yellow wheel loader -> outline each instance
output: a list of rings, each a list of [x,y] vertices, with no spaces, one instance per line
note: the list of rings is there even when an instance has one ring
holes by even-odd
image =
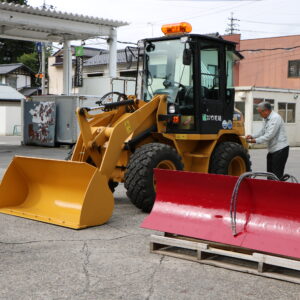
[[[137,88],[141,93],[136,96],[128,96],[117,93],[112,93],[106,97],[117,96],[119,101],[108,103],[101,102],[99,107],[87,108],[78,108],[77,114],[81,132],[70,160],[62,161],[23,157],[15,157],[8,168],[0,185],[0,212],[77,229],[102,224],[108,221],[113,211],[113,190],[118,183],[124,182],[127,194],[133,204],[147,212],[151,210],[154,202],[156,185],[153,173],[154,168],[191,171],[195,172],[239,175],[250,170],[251,165],[244,136],[243,116],[234,110],[234,95],[232,70],[234,61],[242,57],[235,51],[235,44],[216,37],[187,33],[184,26],[177,26],[180,30],[166,30],[171,33],[159,38],[144,39],[139,46]]]

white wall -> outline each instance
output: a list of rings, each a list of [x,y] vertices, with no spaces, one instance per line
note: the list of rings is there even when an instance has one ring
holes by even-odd
[[[15,88],[19,89],[25,87],[30,87],[31,85],[31,80],[30,76],[22,75],[17,75],[17,87]]]
[[[6,135],[6,107],[2,106],[1,105],[0,103],[0,135]]]
[[[124,93],[128,95],[134,94],[135,92],[135,81],[127,80],[131,78],[127,78],[125,79],[125,83],[124,85],[124,80],[120,79],[120,80],[111,79],[110,77],[86,77],[88,78],[84,78],[84,82],[83,87],[79,88],[79,95],[89,95],[102,96],[107,93],[113,91],[111,90],[116,91]]]
[[[48,93],[52,95],[62,95],[63,93],[63,65],[53,66],[55,62],[55,57],[49,57],[48,60]],[[72,86],[71,94],[78,94],[78,88]],[[72,75],[74,79],[74,77],[75,69],[73,65],[72,70]]]
[[[300,146],[300,137],[299,133],[300,127],[300,104],[299,100],[294,98],[295,93],[291,92],[289,93],[275,92],[257,91],[253,91],[253,98],[275,99],[274,100],[274,109],[277,113],[278,111],[278,102],[287,103],[294,103],[296,104],[295,123],[285,123],[285,126],[289,142],[291,146]],[[253,122],[253,132],[258,129],[262,126],[261,122],[255,121],[257,122]]]
[[[61,66],[53,66],[53,65],[55,62],[55,57],[49,57],[48,60],[48,70],[49,80],[48,84],[49,94],[59,95],[62,94],[63,90],[63,67]]]
[[[13,134],[13,130],[15,125],[21,125],[21,107],[20,103],[4,102],[0,102],[0,135],[11,135]]]

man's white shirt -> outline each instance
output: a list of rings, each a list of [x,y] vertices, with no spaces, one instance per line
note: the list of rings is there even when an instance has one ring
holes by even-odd
[[[279,114],[273,111],[272,111],[268,117],[264,119],[263,127],[258,133],[251,135],[256,141],[257,144],[267,144],[268,150],[271,153],[275,152],[289,146],[283,120]]]

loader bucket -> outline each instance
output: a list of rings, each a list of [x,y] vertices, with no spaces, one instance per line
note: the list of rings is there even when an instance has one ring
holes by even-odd
[[[241,183],[236,208],[236,229],[237,235],[233,234],[232,225],[232,217],[230,205],[232,193],[238,178],[230,176],[163,170],[155,170],[157,193],[155,204],[150,215],[144,221],[140,227],[224,244],[246,248],[258,251],[292,257],[300,259],[300,184],[258,179],[246,179]]]
[[[103,224],[110,218],[113,210],[113,196],[108,186],[107,178],[99,173],[96,168],[86,163],[78,162],[43,159],[16,156],[9,166],[0,185],[0,213],[8,214],[76,229]]]

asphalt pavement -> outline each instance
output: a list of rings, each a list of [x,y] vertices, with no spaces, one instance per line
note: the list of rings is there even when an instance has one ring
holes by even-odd
[[[203,299],[300,299],[300,285],[273,279],[261,277],[155,254],[149,253],[149,238],[153,231],[138,228],[146,215],[132,205],[127,198],[123,185],[119,185],[115,193],[115,209],[112,217],[107,224],[78,231],[8,215],[0,214],[0,299],[27,300],[75,300],[79,299],[100,300],[126,299],[130,300]],[[0,137],[0,180],[14,155],[21,155],[62,159],[67,155],[68,149],[21,146],[17,137]],[[292,148],[286,170],[300,179],[300,148]],[[265,170],[265,162],[266,150],[250,150],[254,170]]]

